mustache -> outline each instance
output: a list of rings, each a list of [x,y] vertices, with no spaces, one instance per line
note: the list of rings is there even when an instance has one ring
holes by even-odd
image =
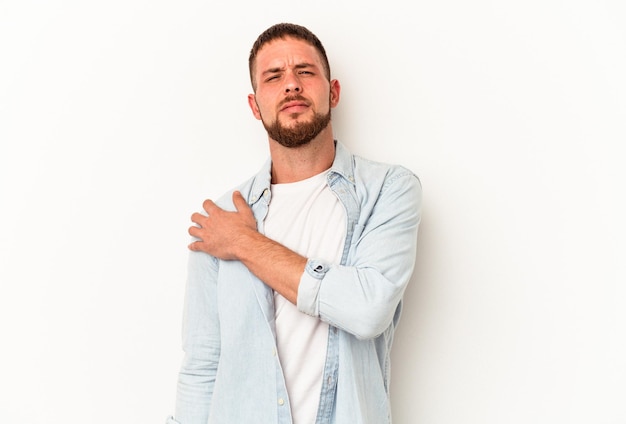
[[[281,107],[285,104],[289,102],[296,101],[300,101],[305,102],[308,106],[308,101],[303,96],[298,94],[299,95],[292,95],[284,98],[279,105],[279,107]]]

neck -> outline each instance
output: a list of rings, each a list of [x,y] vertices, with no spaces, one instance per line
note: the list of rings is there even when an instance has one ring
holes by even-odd
[[[303,180],[318,174],[330,168],[334,160],[335,154],[335,148],[333,136],[332,126],[330,123],[315,139],[311,140],[308,144],[294,148],[285,147],[270,138],[270,153],[272,161],[272,183],[277,184],[295,182]]]

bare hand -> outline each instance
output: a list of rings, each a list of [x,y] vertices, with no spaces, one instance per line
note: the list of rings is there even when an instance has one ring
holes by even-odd
[[[192,214],[191,221],[198,225],[191,226],[188,231],[190,235],[199,239],[188,246],[190,250],[205,252],[220,259],[229,260],[237,259],[237,248],[240,243],[245,243],[245,236],[251,232],[256,232],[256,221],[250,208],[240,192],[234,191],[232,198],[236,211],[232,212],[226,211],[217,206],[212,200],[206,200],[202,205],[208,216],[197,213]]]

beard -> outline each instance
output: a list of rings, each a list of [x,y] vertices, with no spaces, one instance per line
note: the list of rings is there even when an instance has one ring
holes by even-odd
[[[309,122],[297,122],[293,127],[289,128],[282,125],[277,118],[274,122],[268,123],[263,120],[263,124],[270,138],[276,141],[284,147],[293,148],[305,145],[315,138],[319,133],[327,127],[331,120],[330,107],[327,114],[316,113]]]

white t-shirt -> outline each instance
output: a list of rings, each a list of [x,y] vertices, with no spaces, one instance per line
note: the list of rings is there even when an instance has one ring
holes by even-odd
[[[340,263],[346,235],[346,214],[342,205],[328,186],[326,179],[327,171],[302,181],[285,184],[272,184],[271,189],[271,199],[267,216],[264,222],[265,235],[305,257],[321,259],[333,263]],[[286,382],[294,424],[310,424],[315,422],[319,401],[327,349],[328,325],[317,318],[303,313],[281,295],[275,292],[275,311],[278,353]]]

